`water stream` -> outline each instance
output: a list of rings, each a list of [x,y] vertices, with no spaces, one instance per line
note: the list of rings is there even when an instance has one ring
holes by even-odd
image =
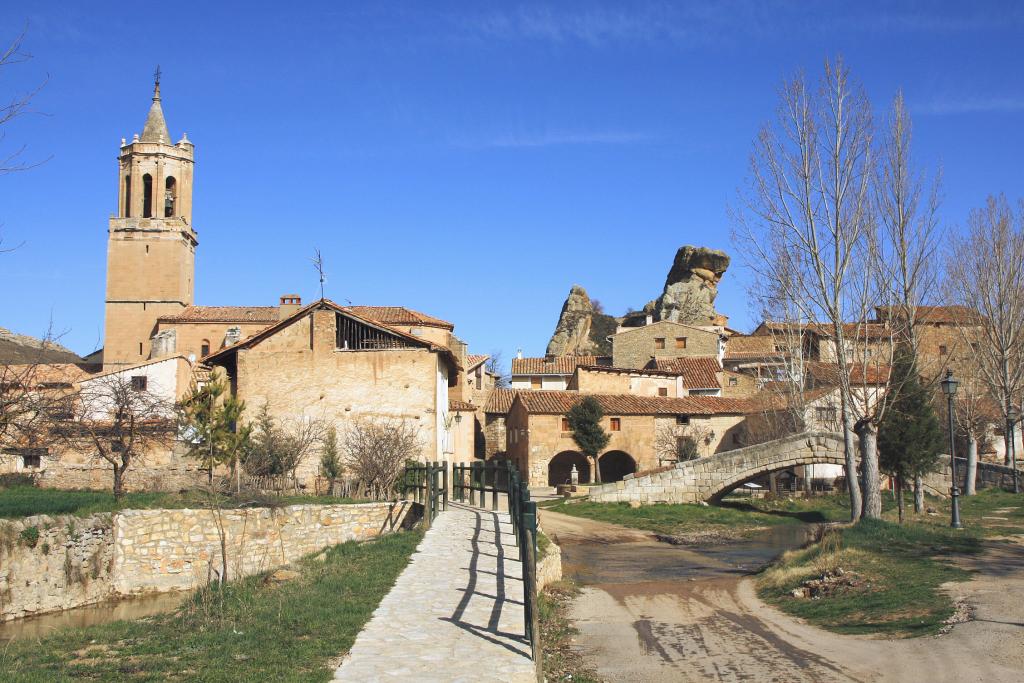
[[[173,610],[179,606],[188,596],[188,592],[170,592],[116,600],[0,623],[0,642],[26,638],[42,638],[59,629],[67,627],[79,628],[121,620],[133,620]]]

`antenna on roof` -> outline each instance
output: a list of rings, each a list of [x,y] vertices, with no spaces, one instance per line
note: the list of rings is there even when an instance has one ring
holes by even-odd
[[[320,250],[317,248],[313,259],[312,260],[313,264],[319,275],[321,299],[324,299],[324,285],[326,278],[324,268],[324,264]]]

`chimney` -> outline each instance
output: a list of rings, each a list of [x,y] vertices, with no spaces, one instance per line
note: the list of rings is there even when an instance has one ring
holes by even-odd
[[[517,356],[516,354],[517,359],[522,359],[523,357],[523,353],[521,348],[520,348],[518,349],[517,350]]]
[[[645,325],[652,325],[653,323],[653,315],[648,313],[645,317]]]
[[[241,328],[238,326],[232,326],[226,330],[224,342],[225,346],[231,346],[237,343],[241,340]]]
[[[279,320],[282,320],[290,316],[300,309],[302,305],[300,296],[296,294],[285,294],[280,297],[279,310]]]

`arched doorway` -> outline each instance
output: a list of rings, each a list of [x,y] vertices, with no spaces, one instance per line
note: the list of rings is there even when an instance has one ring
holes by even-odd
[[[601,478],[602,483],[614,482],[622,480],[625,475],[636,472],[636,463],[630,455],[623,451],[609,451],[601,456],[599,459]]]
[[[554,456],[548,464],[548,486],[554,486],[569,483],[571,479],[571,471],[575,464],[579,477],[579,483],[590,483],[590,464],[587,458],[577,451],[563,451]]]

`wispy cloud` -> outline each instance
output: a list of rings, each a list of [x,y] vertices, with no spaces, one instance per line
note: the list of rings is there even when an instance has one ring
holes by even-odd
[[[529,133],[509,133],[475,139],[465,139],[454,141],[455,146],[473,149],[506,148],[535,148],[578,145],[616,145],[649,143],[655,140],[655,136],[641,132],[608,130],[610,131],[552,131]]]
[[[1024,111],[1024,97],[978,97],[966,96],[968,97],[946,98],[937,99],[915,106],[913,111],[925,115],[951,115],[981,113],[1010,113]]]

